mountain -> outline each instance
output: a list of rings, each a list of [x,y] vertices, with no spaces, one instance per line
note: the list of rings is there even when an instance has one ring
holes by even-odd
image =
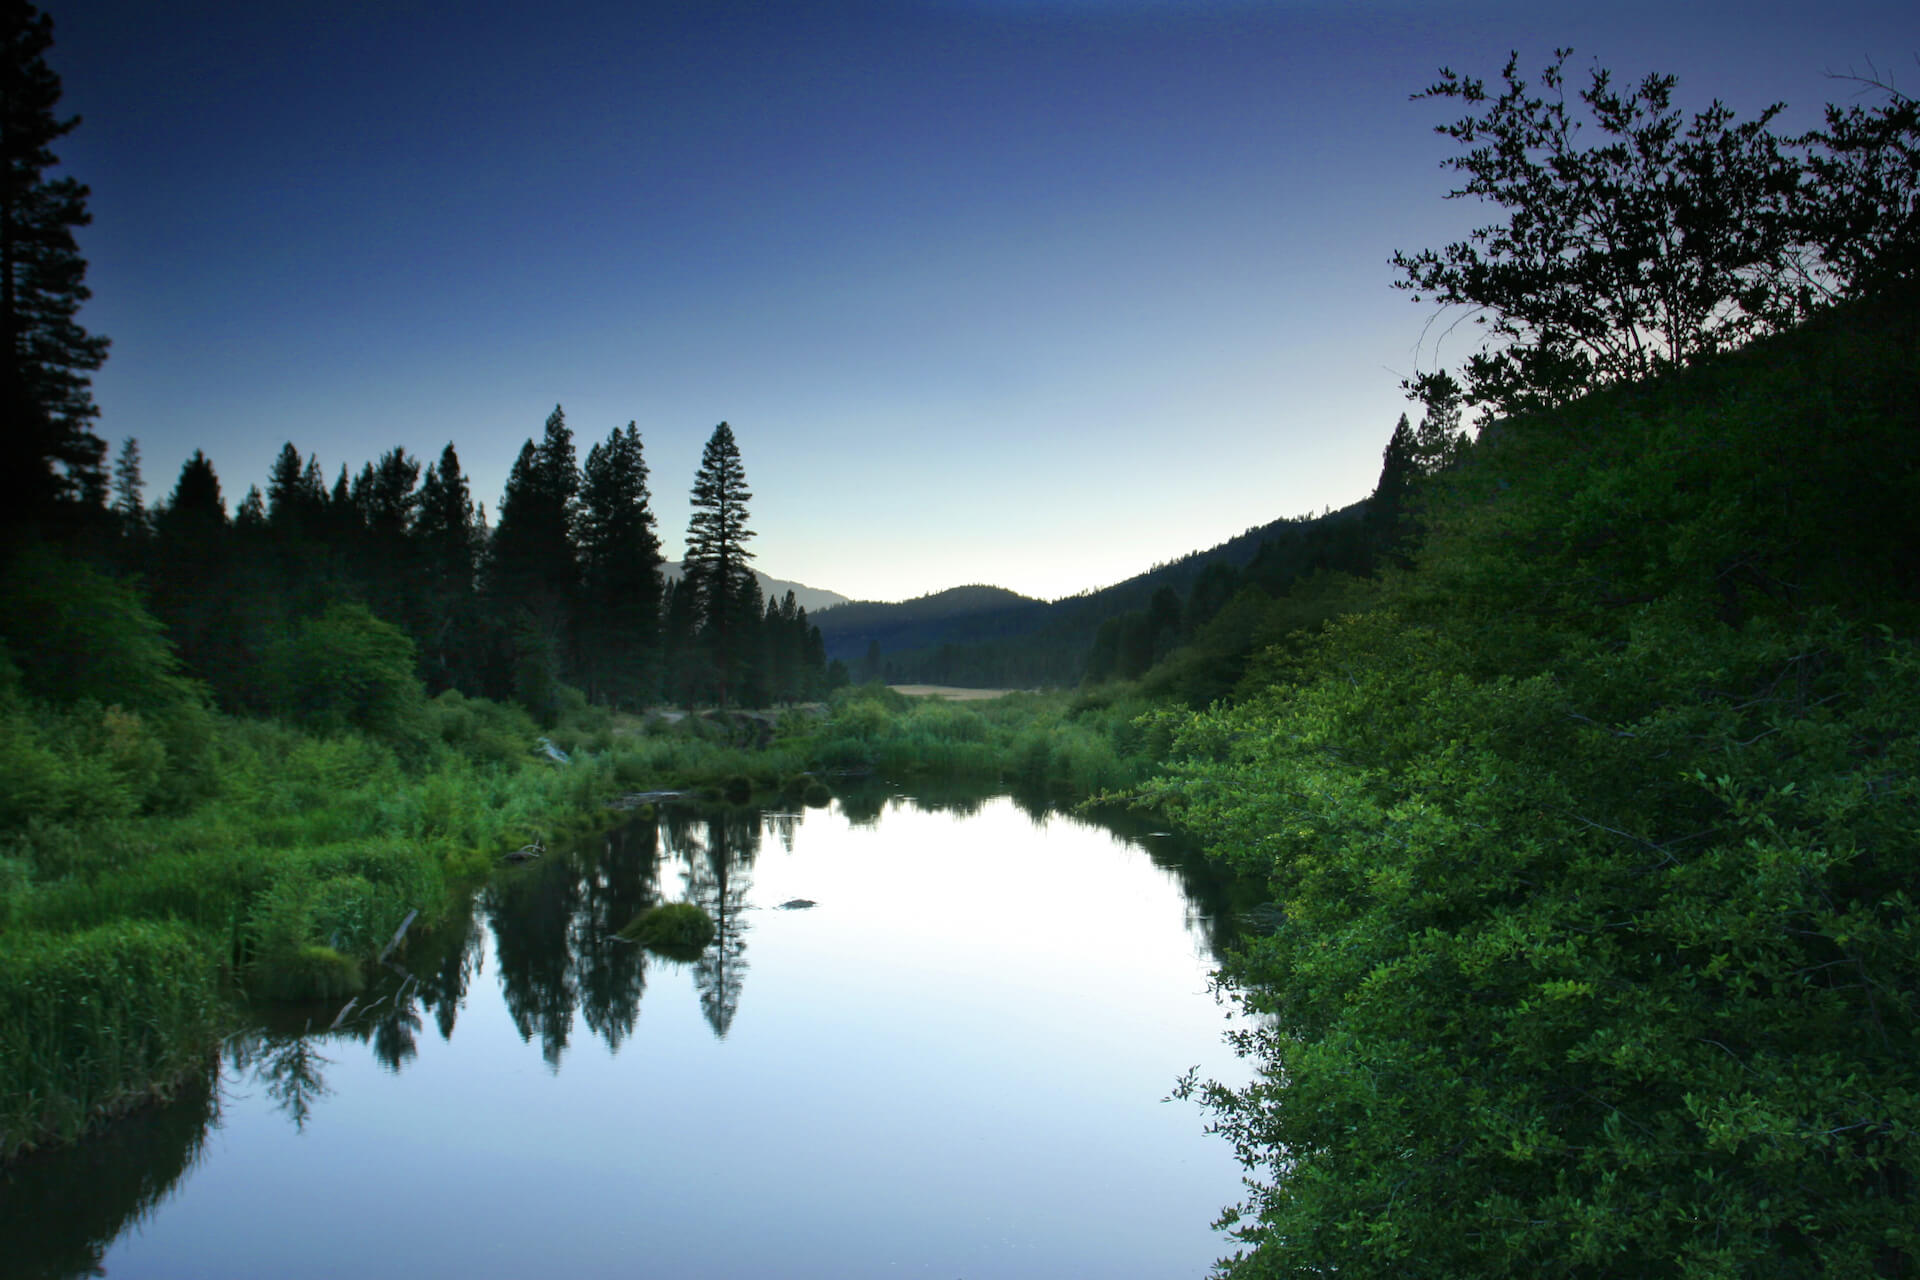
[[[780,601],[790,589],[795,594],[797,604],[811,615],[816,612],[848,604],[850,598],[833,591],[811,587],[800,583],[776,579],[756,569],[755,573],[764,598]],[[661,573],[669,580],[679,580],[683,571],[681,562],[664,562]]]
[[[811,618],[820,629],[830,657],[856,664],[879,642],[888,678],[991,687],[1076,683],[1084,672],[1087,655],[1103,623],[1145,610],[1163,589],[1189,602],[1202,578],[1212,572],[1209,613],[1241,586],[1253,585],[1274,593],[1317,569],[1365,574],[1371,566],[1366,531],[1368,504],[1364,501],[1316,516],[1279,519],[1101,589],[1047,603],[990,585],[960,587],[897,604],[855,602],[829,609]]]
[[[1047,608],[1046,602],[997,587],[971,584],[897,603],[849,602],[813,615],[810,620],[820,628],[829,658],[852,660],[863,657],[872,643],[878,641],[883,652],[917,648],[932,644],[975,641],[1018,632],[1023,619]]]

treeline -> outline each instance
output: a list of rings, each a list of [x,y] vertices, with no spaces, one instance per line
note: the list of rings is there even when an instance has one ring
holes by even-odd
[[[170,494],[151,511],[143,505],[138,443],[127,441],[114,468],[112,508],[90,541],[116,570],[140,578],[189,672],[206,681],[228,711],[297,713],[299,677],[283,661],[287,638],[313,620],[330,616],[337,627],[355,605],[399,629],[411,642],[425,689],[518,701],[546,720],[571,696],[612,707],[636,707],[664,699],[757,706],[818,696],[827,684],[824,645],[793,596],[766,601],[748,564],[745,477],[730,427],[723,422],[710,439],[696,482],[685,575],[665,582],[641,436],[632,422],[591,446],[581,464],[563,410],[556,406],[539,440],[527,439],[511,472],[495,526],[474,501],[454,444],[427,466],[398,446],[353,473],[343,464],[330,485],[319,457],[286,443],[261,487],[251,486],[231,516],[213,463],[198,450],[185,463]]]

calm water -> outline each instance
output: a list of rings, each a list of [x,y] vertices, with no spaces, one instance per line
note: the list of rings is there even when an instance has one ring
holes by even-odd
[[[1231,1081],[1244,1073],[1220,1039],[1230,1023],[1206,986],[1224,910],[1201,871],[1157,838],[1023,809],[1005,797],[943,805],[894,795],[793,814],[675,810],[506,875],[475,898],[469,921],[418,943],[336,1030],[337,1009],[310,1009],[232,1042],[210,1086],[76,1151],[26,1167],[0,1188],[0,1269],[31,1275],[142,1277],[621,1276],[696,1277],[1200,1277],[1227,1245],[1207,1224],[1241,1189],[1231,1153],[1192,1104],[1162,1101],[1186,1068]],[[655,958],[611,935],[649,903],[684,898],[702,902],[722,924],[721,939],[693,965]]]

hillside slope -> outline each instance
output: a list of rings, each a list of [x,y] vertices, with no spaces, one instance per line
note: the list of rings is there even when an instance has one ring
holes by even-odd
[[[1171,816],[1265,888],[1272,915],[1229,960],[1223,984],[1263,1019],[1237,1083],[1195,1086],[1253,1174],[1234,1232],[1248,1251],[1224,1271],[1237,1276],[1911,1276],[1920,1273],[1920,951],[1914,937],[1920,790],[1920,309],[1911,290],[1671,374],[1506,422],[1426,491],[1427,535],[1408,572],[1386,575],[1357,609],[1252,669],[1236,697],[1174,721],[1169,772],[1147,788]]]
[[[756,568],[755,572],[764,598],[780,601],[789,590],[795,594],[797,605],[811,614],[845,604],[849,598],[839,593],[791,581],[776,579]],[[663,562],[662,575],[668,580],[678,580],[683,574],[682,562]]]
[[[947,684],[987,686],[1076,683],[1081,677],[1087,654],[1102,624],[1143,609],[1164,589],[1188,599],[1209,569],[1255,570],[1267,581],[1286,581],[1317,568],[1365,571],[1343,547],[1355,541],[1368,507],[1364,501],[1319,516],[1280,519],[1105,587],[1047,603],[987,585],[962,587],[897,604],[862,602],[832,608],[813,617],[826,641],[828,656],[853,663],[864,658],[875,641],[880,645],[889,679],[923,679]]]

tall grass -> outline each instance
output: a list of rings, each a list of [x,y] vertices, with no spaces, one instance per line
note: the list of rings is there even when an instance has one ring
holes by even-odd
[[[207,752],[200,802],[177,812],[141,801],[137,787],[119,784],[110,802],[86,807],[68,799],[77,778],[117,779],[141,764],[137,727],[109,712],[51,713],[38,721],[37,749],[66,770],[51,800],[0,815],[0,990],[0,1157],[30,1143],[74,1137],[88,1122],[164,1086],[203,1060],[237,996],[309,999],[347,991],[411,911],[429,929],[506,848],[563,835],[605,819],[602,802],[622,786],[610,756],[584,756],[562,769],[535,756],[532,720],[516,710],[453,695],[426,705],[426,736],[395,743],[348,730],[320,736],[271,721],[217,720]]]
[[[604,802],[621,791],[696,789],[741,800],[761,791],[799,801],[835,771],[911,779],[939,777],[1015,787],[1026,794],[1081,797],[1137,782],[1152,765],[1152,744],[1133,723],[1144,707],[1123,698],[1020,695],[961,705],[868,688],[840,691],[823,713],[788,712],[774,728],[741,715],[642,722],[587,707],[549,731],[573,760],[557,766],[532,750],[537,730],[523,711],[449,693],[431,702],[405,738],[382,739],[351,729],[320,735],[273,721],[215,719],[200,750],[202,776],[162,789],[166,764],[144,722],[97,707],[43,717],[15,774],[52,777],[35,801],[0,815],[0,1157],[30,1142],[65,1137],[200,1065],[234,998],[311,999],[344,995],[411,911],[429,929],[506,848],[561,837],[611,819]],[[76,798],[95,783],[113,792],[97,805]],[[201,797],[190,805],[161,800],[186,793]]]
[[[72,1139],[98,1118],[124,1110],[204,1068],[223,1012],[221,995],[201,942],[179,925],[125,920],[81,932],[11,931],[0,939],[0,1055],[6,1088],[0,1092],[0,1157],[35,1141]]]
[[[931,698],[912,699],[885,689],[867,686],[836,692],[828,717],[811,742],[809,753],[817,767],[874,771],[904,778],[937,776],[974,779],[1062,798],[1083,798],[1136,783],[1152,771],[1160,741],[1134,723],[1151,707],[1136,696],[1019,693],[984,702],[953,703]]]

